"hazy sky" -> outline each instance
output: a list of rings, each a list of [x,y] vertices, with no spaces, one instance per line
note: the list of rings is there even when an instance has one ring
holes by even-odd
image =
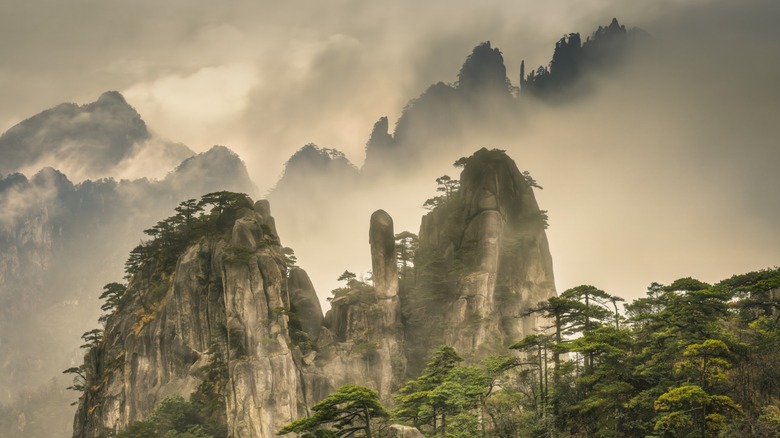
[[[373,122],[388,115],[393,125],[405,103],[436,81],[452,82],[471,48],[487,39],[503,51],[511,81],[516,85],[521,58],[529,68],[549,62],[555,40],[570,32],[589,33],[615,16],[625,25],[642,27],[654,36],[655,48],[600,85],[590,97],[561,108],[540,108],[524,122],[528,130],[513,144],[475,144],[506,149],[522,169],[528,169],[545,189],[537,193],[541,208],[549,210],[551,247],[559,290],[588,282],[621,296],[638,297],[650,281],[668,282],[688,274],[709,282],[780,262],[780,170],[780,60],[780,6],[773,0],[673,0],[447,1],[293,0],[289,2],[176,0],[159,1],[39,0],[2,0],[0,14],[0,131],[58,102],[91,103],[105,90],[120,90],[156,133],[200,151],[221,143],[241,154],[262,192],[271,188],[289,155],[308,142],[342,150],[359,166]],[[433,191],[432,185],[386,208],[400,226],[416,231],[423,210],[416,207]],[[299,255],[303,268],[318,261]],[[368,250],[365,233],[355,239]]]

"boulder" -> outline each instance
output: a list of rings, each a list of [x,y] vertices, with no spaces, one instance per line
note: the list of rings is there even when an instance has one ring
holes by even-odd
[[[388,427],[385,437],[388,438],[424,438],[424,435],[416,428],[409,426],[399,425],[395,424]]]

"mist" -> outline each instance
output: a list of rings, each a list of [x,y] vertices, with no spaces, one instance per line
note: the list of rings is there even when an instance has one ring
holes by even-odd
[[[540,205],[550,215],[549,235],[558,291],[588,283],[630,300],[642,296],[651,282],[670,283],[680,277],[692,276],[711,283],[738,273],[775,266],[779,257],[776,227],[780,220],[780,203],[772,193],[780,178],[771,168],[780,158],[776,143],[780,133],[774,121],[780,116],[780,90],[772,83],[780,70],[779,61],[762,56],[774,50],[772,17],[778,17],[778,7],[755,8],[712,2],[675,11],[679,15],[647,18],[643,25],[653,40],[616,71],[587,78],[589,93],[572,101],[551,105],[528,100],[519,117],[499,122],[505,128],[500,132],[484,130],[463,134],[458,146],[427,146],[441,153],[415,165],[413,176],[379,183],[373,190],[363,185],[357,194],[326,197],[330,213],[318,213],[316,226],[301,222],[300,208],[286,207],[284,199],[274,199],[273,207],[284,243],[296,249],[300,265],[309,270],[322,300],[338,285],[335,279],[345,269],[366,273],[369,267],[367,239],[368,216],[374,209],[383,208],[395,218],[396,230],[418,231],[424,200],[435,195],[435,178],[446,173],[456,178],[459,171],[449,164],[481,147],[506,149],[521,169],[530,171],[544,189],[535,191]],[[517,50],[495,44],[502,49],[508,69],[520,63],[507,54]],[[457,65],[440,80],[454,81]],[[331,257],[336,247],[340,257]],[[289,200],[299,206],[301,199]]]
[[[147,123],[152,138],[134,144],[129,155],[102,173],[90,173],[65,156],[44,156],[20,170],[30,178],[44,166],[59,168],[73,183],[99,177],[164,179],[182,158],[221,143],[240,154],[255,185],[241,186],[256,198],[269,197],[282,243],[294,249],[300,266],[309,272],[323,305],[344,269],[369,276],[368,219],[373,210],[384,209],[393,217],[396,231],[418,232],[424,201],[436,194],[436,176],[460,174],[451,163],[483,147],[505,149],[522,170],[528,170],[544,189],[535,191],[540,207],[548,211],[550,243],[558,291],[588,283],[629,300],[642,296],[650,282],[668,283],[688,275],[711,283],[736,274],[777,265],[780,258],[780,201],[777,197],[780,121],[780,61],[776,56],[780,5],[757,0],[735,3],[724,0],[619,2],[615,1],[538,3],[497,0],[479,3],[434,1],[423,4],[402,1],[386,4],[348,0],[324,3],[299,1],[277,4],[240,1],[219,8],[199,0],[182,4],[144,1],[105,6],[85,1],[28,3],[13,0],[0,6],[0,95],[0,132],[59,102],[89,103],[106,90],[119,90]],[[469,128],[453,144],[437,144],[405,173],[389,174],[345,189],[342,171],[325,174],[315,183],[301,183],[285,194],[274,189],[290,156],[307,143],[340,150],[354,166],[361,167],[373,123],[386,115],[392,131],[406,104],[436,82],[456,83],[458,70],[475,45],[488,40],[503,53],[508,78],[517,87],[521,60],[528,70],[548,63],[555,43],[562,35],[579,31],[583,38],[615,16],[628,27],[638,26],[652,35],[652,42],[634,54],[618,69],[586,77],[587,92],[575,99],[548,105],[522,96],[519,112],[494,114],[489,125]],[[79,297],[93,296],[81,313],[64,297],[39,317],[66,326],[76,348],[79,334],[97,317],[99,286],[119,279],[126,249],[107,258],[113,265],[87,284],[76,282]],[[67,255],[77,259],[122,233],[120,247],[129,249],[140,237],[140,230],[167,216],[193,181],[222,176],[206,166],[179,181],[156,208],[130,207],[136,231],[109,228],[90,245]],[[11,191],[2,201],[0,222],[4,227],[41,210],[33,202],[52,203],[57,194],[49,184]],[[151,181],[120,185],[122,199],[144,199]],[[182,143],[173,155],[160,155],[160,144]]]

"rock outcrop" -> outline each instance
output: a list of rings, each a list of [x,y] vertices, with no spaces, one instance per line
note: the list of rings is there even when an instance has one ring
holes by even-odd
[[[319,299],[312,283],[306,271],[300,268],[294,267],[289,272],[288,282],[290,293],[290,309],[297,317],[303,330],[310,338],[315,340],[319,338],[321,329],[324,321],[323,314]]]
[[[254,189],[245,167],[236,154],[223,147],[216,147],[189,159],[161,181],[105,179],[74,184],[66,175],[52,168],[44,168],[29,178],[15,172],[0,181],[0,358],[0,394],[9,401],[17,392],[38,387],[80,361],[79,337],[99,316],[98,296],[103,285],[122,277],[122,266],[128,252],[138,243],[142,230],[148,228],[174,208],[178,202],[217,190],[226,190],[251,193]]]
[[[369,232],[374,284],[350,277],[345,287],[335,290],[329,311],[324,318],[311,281],[303,269],[288,266],[267,201],[252,202],[244,195],[224,193],[208,198],[215,209],[187,234],[190,239],[175,258],[167,253],[177,240],[147,244],[136,250],[145,261],[135,266],[121,305],[107,318],[104,337],[95,341],[85,359],[86,393],[81,397],[75,423],[74,437],[96,437],[103,429],[120,430],[148,415],[167,396],[201,394],[207,387],[217,399],[224,399],[223,411],[229,437],[271,438],[285,424],[310,413],[310,407],[347,382],[376,389],[385,403],[403,380],[414,373],[440,343],[447,343],[472,362],[491,354],[506,353],[506,346],[531,333],[537,321],[521,315],[531,306],[555,293],[551,260],[544,231],[546,218],[535,202],[530,177],[521,173],[503,151],[482,149],[467,159],[459,188],[423,218],[412,280],[400,285],[393,222],[389,214],[381,209],[371,215]],[[224,381],[215,381],[208,371],[216,366],[224,366]],[[420,436],[411,428],[396,427],[396,436]]]
[[[228,431],[232,436],[270,437],[284,424],[298,416],[298,375],[288,332],[288,316],[279,310],[289,305],[285,265],[280,262],[276,247],[268,243],[273,237],[263,231],[264,220],[258,212],[244,208],[225,237],[203,239],[187,248],[179,258],[172,275],[155,275],[153,267],[147,265],[130,283],[126,292],[133,300],[108,319],[103,342],[90,350],[85,362],[87,381],[91,389],[81,399],[75,422],[74,436],[96,437],[103,428],[122,429],[132,422],[145,418],[164,397],[177,394],[190,395],[203,380],[202,369],[218,355],[224,360],[230,383],[224,390]]]
[[[388,427],[387,438],[424,438],[424,435],[416,428],[408,426],[400,425],[392,425]]]
[[[482,149],[469,158],[461,175],[459,191],[450,199],[443,199],[438,206],[423,218],[419,235],[419,251],[415,260],[417,281],[414,290],[401,294],[408,335],[421,340],[424,333],[428,333],[428,350],[440,342],[450,345],[467,358],[478,358],[504,351],[509,344],[529,334],[539,325],[533,316],[521,317],[524,311],[555,294],[552,262],[545,233],[546,215],[538,206],[528,180],[503,151]]]
[[[219,218],[235,216],[229,229],[208,232],[186,248],[168,272],[154,260],[148,260],[132,278],[125,293],[128,301],[107,319],[104,337],[90,349],[85,359],[86,389],[75,418],[74,437],[97,437],[104,429],[123,430],[131,423],[145,418],[165,398],[176,394],[187,397],[200,388],[207,377],[204,370],[215,364],[225,364],[226,381],[221,391],[229,437],[271,438],[285,424],[308,412],[310,407],[343,384],[355,382],[380,390],[387,401],[404,370],[392,221],[387,213],[378,211],[372,222],[371,241],[378,257],[375,266],[386,274],[376,288],[354,280],[334,302],[326,325],[312,283],[303,269],[287,267],[267,202],[241,202],[241,207],[220,211]]]

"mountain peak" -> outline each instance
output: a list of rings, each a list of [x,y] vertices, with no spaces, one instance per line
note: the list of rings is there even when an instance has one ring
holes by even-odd
[[[152,137],[137,111],[127,103],[122,95],[114,90],[102,94],[95,102],[80,106],[73,104],[60,104],[22,121],[0,136],[0,154],[5,158],[0,164],[0,173],[27,171],[47,166],[55,166],[75,180],[105,177],[121,161],[132,154],[135,145]]]
[[[562,97],[570,97],[587,90],[586,75],[591,72],[616,65],[631,48],[637,39],[631,35],[644,35],[644,31],[635,28],[628,32],[626,27],[618,22],[617,18],[613,18],[607,27],[599,26],[596,31],[583,42],[579,33],[572,33],[565,36],[557,42],[549,68],[541,66],[525,75],[525,65],[521,67],[520,85],[523,92],[539,98],[558,100]]]
[[[608,28],[611,31],[619,31],[621,30],[625,31],[625,26],[621,26],[618,21],[617,18],[613,18]]]
[[[346,157],[340,150],[328,148],[322,148],[312,143],[308,143],[292,155],[285,165],[284,173],[273,190],[273,197],[277,198],[282,193],[300,193],[299,190],[306,192],[321,190],[342,184],[351,184],[357,178],[358,170]]]
[[[508,94],[508,81],[506,75],[506,70],[503,57],[499,49],[492,47],[490,41],[486,41],[476,46],[463,64],[458,76],[458,88],[465,91],[476,92],[495,92],[503,94]]]
[[[235,152],[223,145],[216,145],[207,151],[193,156],[183,161],[173,172],[169,173],[165,180],[186,197],[194,197],[199,196],[218,187],[222,190],[241,192],[255,191],[256,189],[248,174],[245,164]]]
[[[117,103],[129,106],[123,95],[117,91],[110,90],[103,93],[98,99],[95,103],[106,103],[108,102],[113,103]]]

